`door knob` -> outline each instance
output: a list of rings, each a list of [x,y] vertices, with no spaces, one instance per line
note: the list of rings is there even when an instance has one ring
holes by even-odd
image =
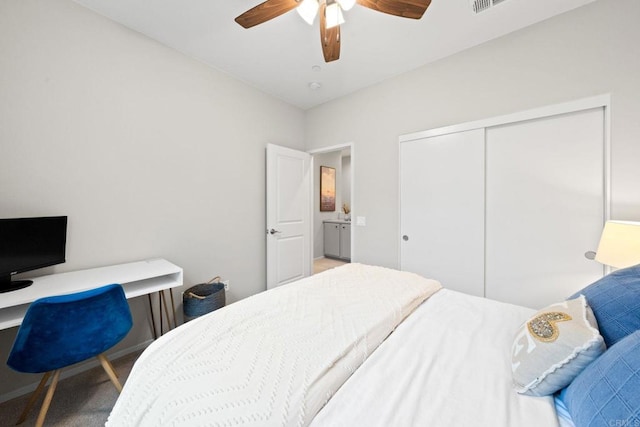
[[[276,230],[272,228],[266,232],[270,233],[269,234],[273,235],[277,233],[281,233],[281,231]]]
[[[402,238],[404,241],[408,241],[409,239],[408,235],[403,235]]]

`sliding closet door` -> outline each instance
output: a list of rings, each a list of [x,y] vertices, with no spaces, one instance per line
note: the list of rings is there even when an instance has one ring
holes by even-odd
[[[439,280],[445,287],[475,295],[483,296],[484,244],[484,130],[474,130],[400,143],[401,214],[401,269]]]
[[[602,265],[584,258],[584,252],[596,249],[604,218],[604,158],[604,112],[602,107],[553,117],[488,128],[486,134],[486,297],[536,308],[564,299],[574,292],[602,276]]]

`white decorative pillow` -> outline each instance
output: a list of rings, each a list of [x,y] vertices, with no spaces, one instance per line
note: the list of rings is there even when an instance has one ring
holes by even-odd
[[[537,313],[520,327],[516,335],[512,349],[512,367],[514,386],[517,392],[535,396],[549,395],[565,387],[591,362],[605,351],[604,341],[598,330],[596,318],[582,295],[577,298],[548,306]]]

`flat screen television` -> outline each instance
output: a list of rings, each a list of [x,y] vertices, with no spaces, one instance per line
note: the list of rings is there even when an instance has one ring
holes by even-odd
[[[0,219],[0,293],[25,288],[33,283],[29,280],[12,280],[13,275],[65,262],[67,226],[67,216],[56,216],[54,217],[16,218],[8,219]]]

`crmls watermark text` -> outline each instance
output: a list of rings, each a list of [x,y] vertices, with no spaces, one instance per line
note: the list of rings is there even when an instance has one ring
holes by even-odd
[[[609,420],[608,424],[609,426],[610,427],[640,427],[640,420],[636,419],[634,420],[630,420],[626,419],[628,420]]]

